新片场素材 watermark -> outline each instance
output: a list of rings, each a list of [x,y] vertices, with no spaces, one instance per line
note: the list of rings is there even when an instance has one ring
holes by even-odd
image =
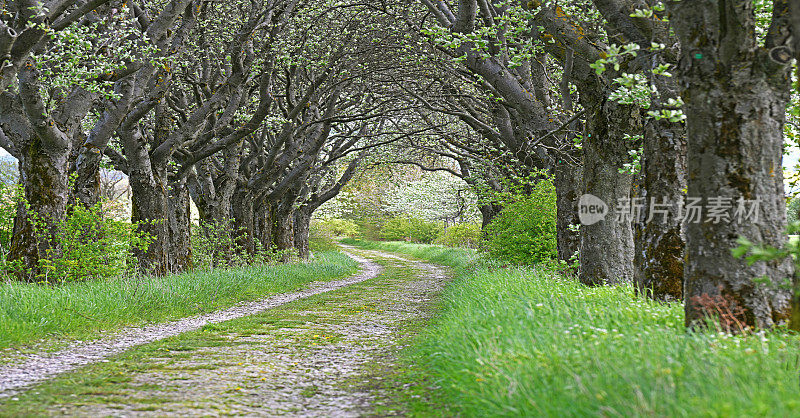
[[[619,198],[610,209],[608,204],[601,199],[591,194],[585,194],[580,197],[578,204],[578,212],[581,225],[592,225],[605,219],[609,215],[613,215],[616,222],[631,221],[642,221],[646,223],[656,220],[664,220],[666,216],[681,221],[691,223],[700,223],[704,222],[717,224],[722,222],[753,223],[758,222],[760,199],[749,199],[719,196],[703,198],[699,197],[687,197],[686,199],[672,200],[665,198]]]

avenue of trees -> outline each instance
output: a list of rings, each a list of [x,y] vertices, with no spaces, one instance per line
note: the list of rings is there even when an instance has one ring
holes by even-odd
[[[316,210],[335,197],[364,168],[400,164],[459,177],[475,194],[484,229],[511,203],[506,196],[535,194],[538,182],[553,182],[556,208],[554,253],[563,262],[579,257],[579,280],[587,286],[634,282],[639,293],[658,300],[685,300],[687,327],[711,313],[708,300],[724,302],[741,325],[766,328],[787,321],[800,328],[800,304],[794,302],[794,265],[785,250],[755,259],[732,252],[744,238],[765,248],[784,249],[787,227],[782,158],[786,141],[796,139],[792,78],[800,42],[800,1],[626,0],[523,1],[507,0],[390,0],[350,1],[260,0],[223,2],[214,0],[23,0],[5,2],[0,17],[0,146],[18,160],[22,197],[17,205],[8,259],[25,267],[15,271],[20,280],[41,281],[48,261],[62,253],[59,228],[76,208],[94,208],[101,200],[100,172],[112,168],[127,175],[131,193],[133,226],[148,242],[131,248],[142,273],[160,275],[192,268],[190,201],[199,209],[201,230],[228,236],[237,251],[252,254],[269,249],[309,257],[309,224]],[[600,222],[580,226],[578,200],[589,193],[613,209],[623,200],[646,202],[629,216],[607,216]],[[715,203],[729,216],[695,222],[683,215],[690,202]],[[746,204],[749,216],[734,216]]]

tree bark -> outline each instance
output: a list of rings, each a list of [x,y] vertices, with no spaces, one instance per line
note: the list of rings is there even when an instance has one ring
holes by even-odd
[[[170,271],[178,272],[189,270],[193,267],[191,239],[191,225],[190,202],[189,194],[185,179],[169,184],[168,209],[168,229],[170,249],[169,254],[169,259]]]
[[[274,247],[273,238],[273,229],[274,225],[273,216],[275,208],[275,204],[266,199],[261,198],[255,210],[255,236],[262,250],[269,251]]]
[[[168,179],[168,161],[153,161],[138,126],[129,128],[119,129],[127,161],[129,180],[132,196],[132,222],[137,224],[138,231],[147,233],[153,240],[146,251],[136,250],[135,255],[143,272],[158,275],[181,272],[191,265],[191,255],[189,235],[189,227],[188,190],[184,181],[171,186]],[[162,104],[156,110],[156,123],[155,136],[157,141],[169,134],[168,116]]]
[[[713,310],[704,299],[728,305],[739,326],[769,327],[789,318],[791,291],[777,287],[793,274],[789,258],[752,264],[733,257],[730,250],[737,246],[736,239],[741,236],[765,245],[782,246],[786,240],[785,229],[786,225],[782,170],[783,130],[785,111],[789,98],[789,66],[772,61],[768,49],[785,44],[788,35],[779,30],[786,4],[779,2],[774,3],[773,24],[770,28],[764,47],[757,45],[752,2],[742,0],[722,2],[699,0],[692,2],[669,2],[670,20],[682,45],[678,78],[687,118],[688,157],[687,164],[688,198],[701,198],[704,205],[711,205],[710,199],[722,198],[733,206],[730,220],[722,219],[716,222],[704,213],[701,222],[686,221],[685,303],[687,327],[696,325]],[[744,201],[757,201],[758,205],[744,205],[745,209],[755,208],[754,216],[734,217],[740,198]],[[755,278],[766,278],[770,285],[754,284]]]
[[[245,253],[244,255],[250,256],[255,254],[255,243],[254,238],[255,234],[254,215],[254,200],[252,194],[247,190],[243,188],[237,188],[234,193],[232,209],[233,225],[233,229],[232,233],[234,241],[239,249]]]
[[[641,162],[642,178],[641,196],[645,201],[640,219],[636,220],[635,227],[634,281],[636,292],[661,301],[682,301],[685,239],[682,223],[681,203],[685,201],[686,180],[685,175],[686,165],[686,143],[685,130],[682,124],[669,122],[668,120],[650,120],[646,125],[643,142],[643,154]],[[654,210],[651,216],[651,206]]]
[[[301,208],[295,211],[293,223],[294,229],[294,246],[297,251],[298,257],[304,260],[308,259],[310,256],[310,245],[309,238],[311,214]]]
[[[618,104],[610,101],[606,101],[592,109],[587,121],[586,131],[583,142],[583,193],[594,195],[612,208],[622,199],[629,199],[632,185],[632,175],[618,171],[629,158],[630,141],[624,139],[623,134],[636,132],[641,128],[639,107]],[[611,284],[631,281],[632,277],[633,243],[632,226],[630,219],[619,219],[610,212],[603,220],[592,225],[582,225],[580,229],[581,242],[580,247],[580,282],[589,285]]]
[[[215,168],[210,158],[196,164],[195,172],[189,175],[187,184],[192,198],[198,209],[200,221],[207,224],[225,225],[230,221],[232,201],[236,188],[239,171],[240,158],[242,143],[238,143],[225,149],[221,155],[223,168],[222,172],[215,176]]]
[[[57,255],[59,247],[57,236],[58,223],[65,218],[69,195],[68,178],[68,154],[62,150],[49,150],[37,137],[33,136],[30,143],[23,148],[23,154],[19,160],[20,176],[20,183],[23,187],[27,205],[19,205],[14,223],[12,242],[8,260],[21,262],[26,271],[20,271],[18,277],[23,280],[32,281],[42,280],[44,272],[40,267],[40,260]],[[33,222],[44,228],[38,231]]]
[[[129,175],[129,183],[131,188],[132,210],[131,222],[137,224],[137,230],[149,235],[152,241],[147,250],[137,250],[133,253],[139,261],[139,267],[145,273],[157,275],[164,275],[170,272],[168,263],[169,257],[169,236],[165,224],[168,219],[168,199],[166,191],[166,179],[154,175],[149,164],[134,164],[130,154],[127,155],[130,166]]]
[[[485,232],[487,227],[502,210],[502,206],[498,204],[492,203],[490,204],[483,204],[479,205],[478,209],[481,214],[481,230]]]
[[[59,224],[66,216],[69,199],[69,160],[73,137],[79,134],[80,122],[89,110],[91,103],[91,93],[77,87],[65,96],[58,97],[62,104],[49,112],[41,96],[38,70],[29,66],[19,74],[19,92],[16,96],[7,92],[2,95],[2,110],[11,113],[0,118],[4,131],[8,128],[10,137],[14,138],[14,151],[19,161],[20,182],[23,187],[26,203],[18,207],[9,255],[9,260],[21,262],[23,269],[18,271],[18,278],[25,280],[54,280],[47,277],[40,264],[41,259],[57,257],[60,253],[60,243],[57,236]]]
[[[582,166],[569,164],[563,161],[555,165],[554,173],[554,185],[556,190],[557,206],[557,248],[559,260],[568,261],[580,250],[580,232],[576,227],[580,226],[577,203],[581,193],[582,183]]]
[[[277,206],[273,219],[273,245],[277,251],[283,251],[288,252],[281,257],[281,261],[288,261],[291,254],[287,253],[294,248],[294,199],[290,202],[286,200],[280,202]]]

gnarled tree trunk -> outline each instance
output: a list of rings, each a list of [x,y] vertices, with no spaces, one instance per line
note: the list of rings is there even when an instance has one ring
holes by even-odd
[[[283,200],[278,204],[273,217],[273,227],[272,231],[273,237],[273,245],[277,251],[284,251],[288,252],[281,257],[281,261],[287,261],[290,255],[288,251],[294,249],[294,199],[290,200]]]

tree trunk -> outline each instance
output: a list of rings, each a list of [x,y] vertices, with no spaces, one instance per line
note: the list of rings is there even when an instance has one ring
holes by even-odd
[[[302,209],[299,209],[294,212],[294,245],[300,258],[305,260],[309,258],[310,254],[310,245],[309,238],[311,214]]]
[[[731,249],[737,246],[736,239],[741,236],[766,245],[779,246],[784,245],[786,225],[782,170],[783,133],[785,109],[789,99],[789,67],[770,60],[769,48],[787,41],[775,39],[773,30],[768,34],[765,48],[759,47],[755,38],[755,26],[752,1],[722,1],[670,2],[671,21],[682,46],[678,76],[687,122],[688,153],[687,168],[688,199],[702,198],[703,217],[700,221],[686,220],[685,310],[687,326],[693,326],[722,305],[731,311],[721,322],[730,332],[744,326],[769,327],[789,318],[791,291],[777,287],[793,274],[789,258],[750,265],[732,256]],[[709,217],[712,206],[720,208],[730,219]],[[753,216],[736,216],[740,203],[746,211],[753,209]],[[777,2],[773,19],[781,18],[784,11]],[[770,285],[753,283],[756,278],[766,278]]]
[[[261,249],[264,251],[270,251],[274,248],[273,237],[273,228],[274,224],[273,219],[275,204],[267,200],[262,198],[256,207],[255,214],[255,237],[258,241]]]
[[[642,215],[635,225],[634,283],[638,293],[663,301],[675,301],[682,300],[685,239],[682,226],[681,204],[685,201],[686,139],[683,125],[665,120],[649,120],[645,129],[643,144],[641,197],[645,203],[642,208]]]
[[[192,199],[197,207],[202,223],[225,225],[230,221],[232,201],[236,188],[236,184],[239,173],[239,166],[242,143],[224,149],[222,156],[224,162],[223,171],[215,177],[216,169],[211,159],[204,160],[196,164],[195,172],[190,174],[188,184]]]
[[[169,262],[171,271],[179,272],[191,269],[193,265],[191,241],[191,225],[190,202],[189,194],[185,178],[177,182],[170,184],[169,191],[169,205],[168,230],[170,241]]]
[[[632,175],[619,171],[629,159],[630,141],[624,138],[623,134],[638,132],[640,116],[638,107],[617,104],[611,100],[593,108],[587,120],[586,133],[583,142],[583,193],[593,195],[607,204],[611,210],[621,200],[629,199],[632,185]],[[604,219],[591,225],[581,225],[580,230],[581,241],[580,248],[580,281],[588,285],[611,284],[631,281],[632,277],[633,243],[632,226],[630,219],[618,218],[610,210]]]
[[[581,174],[582,168],[562,161],[554,167],[554,185],[556,189],[557,203],[557,247],[559,260],[568,261],[580,250],[580,234],[577,228],[580,224],[577,205],[582,185]]]
[[[273,244],[276,250],[287,252],[281,257],[281,261],[287,261],[291,255],[288,252],[294,248],[294,201],[292,198],[291,202],[284,200],[277,204],[277,207],[273,217]]]
[[[76,171],[74,183],[74,199],[85,207],[93,207],[100,202],[100,168],[102,157],[102,151],[98,148],[84,145],[77,157],[76,164]]]
[[[68,153],[63,150],[49,150],[44,147],[39,139],[33,136],[30,143],[26,146],[19,161],[20,183],[24,189],[24,194],[28,207],[20,204],[15,218],[12,241],[8,260],[20,262],[25,269],[17,274],[21,280],[35,281],[42,280],[44,272],[40,267],[40,259],[55,257],[60,249],[57,234],[58,223],[65,218],[69,193],[68,186]],[[31,217],[32,215],[43,228],[38,231],[34,228]]]
[[[233,228],[232,234],[234,241],[239,249],[245,253],[243,255],[250,256],[255,254],[255,243],[254,238],[255,234],[254,215],[254,201],[252,195],[248,190],[241,188],[237,188],[233,197],[233,202],[237,202],[232,206]]]
[[[143,232],[149,235],[152,241],[147,250],[136,250],[135,255],[139,261],[139,266],[143,273],[158,275],[164,275],[170,272],[169,263],[169,234],[165,225],[169,217],[167,208],[168,202],[165,179],[159,178],[152,175],[151,166],[136,166],[132,164],[129,170],[129,183],[131,188],[132,210],[131,221],[136,224],[139,232]],[[132,159],[128,156],[129,164]]]
[[[493,220],[502,210],[502,206],[493,203],[491,204],[485,204],[479,205],[479,210],[481,214],[481,228],[484,232],[486,228]]]
[[[181,203],[177,201],[170,201],[170,192],[168,186],[166,163],[163,167],[154,167],[139,128],[135,127],[131,129],[120,129],[119,133],[122,140],[128,166],[129,183],[131,188],[132,210],[132,222],[137,224],[138,231],[148,234],[153,240],[147,250],[136,250],[134,253],[138,260],[140,269],[146,274],[163,275],[180,271],[185,265],[175,262],[172,245],[179,237],[171,236],[173,232],[180,234],[174,224],[177,220],[177,214],[181,209],[170,205]],[[185,260],[186,254],[181,254],[180,258]]]

